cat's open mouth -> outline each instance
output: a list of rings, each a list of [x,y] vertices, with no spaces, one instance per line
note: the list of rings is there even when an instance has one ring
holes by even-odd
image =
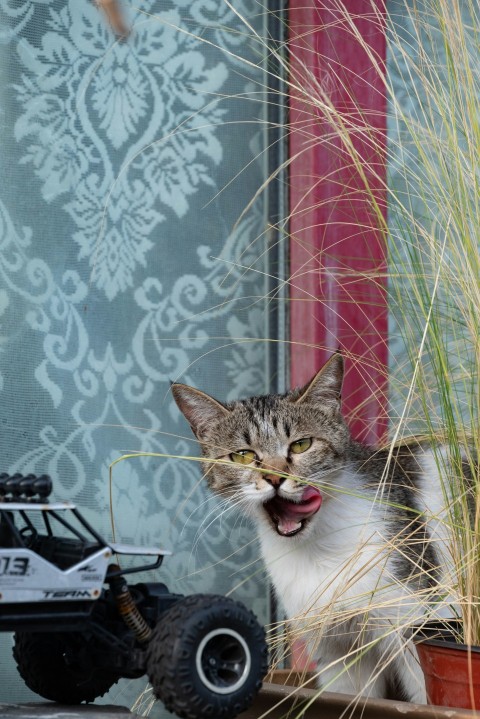
[[[291,501],[277,494],[277,495],[263,505],[274,524],[277,531],[281,536],[289,537],[298,534],[304,527],[307,521],[319,510],[322,503],[322,497],[319,491],[315,487],[307,486],[301,496],[300,501]]]

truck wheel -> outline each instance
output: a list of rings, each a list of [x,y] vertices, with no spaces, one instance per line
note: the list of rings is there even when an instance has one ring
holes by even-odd
[[[32,691],[49,700],[64,704],[79,704],[83,702],[90,702],[106,693],[120,678],[116,673],[93,667],[92,663],[81,659],[89,645],[81,635],[54,633],[32,633],[16,632],[13,653],[20,674],[26,684]]]
[[[268,669],[268,654],[264,631],[253,614],[241,604],[224,596],[206,595],[193,595],[178,602],[161,616],[153,632],[147,651],[147,672],[155,694],[164,704],[166,708],[184,719],[192,719],[233,717],[245,710],[252,702]]]

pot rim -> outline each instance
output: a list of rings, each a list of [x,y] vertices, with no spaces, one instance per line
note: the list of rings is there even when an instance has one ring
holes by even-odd
[[[462,631],[462,621],[457,618],[433,620],[412,627],[412,638],[415,644],[421,644],[429,646],[440,647],[478,654],[480,654],[480,646],[476,645],[468,645],[455,639],[456,636],[461,636]]]
[[[467,645],[463,643],[459,643],[440,637],[435,639],[421,638],[416,639],[415,642],[417,644],[455,650],[463,652],[467,652],[475,654],[480,654],[480,646],[474,645]]]

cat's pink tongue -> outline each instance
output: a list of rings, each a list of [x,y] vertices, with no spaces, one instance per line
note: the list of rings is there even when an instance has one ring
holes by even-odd
[[[277,530],[285,536],[296,533],[302,527],[302,521],[311,517],[319,510],[322,503],[322,497],[319,491],[313,487],[306,487],[302,495],[301,503],[286,502],[282,504],[282,510],[281,515],[278,519]]]

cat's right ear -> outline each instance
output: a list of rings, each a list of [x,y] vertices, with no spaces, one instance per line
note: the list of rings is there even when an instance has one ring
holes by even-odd
[[[173,396],[178,407],[189,423],[194,434],[201,442],[205,437],[206,431],[211,425],[223,417],[228,416],[229,410],[219,402],[205,393],[192,387],[179,383],[172,383],[171,388]]]

